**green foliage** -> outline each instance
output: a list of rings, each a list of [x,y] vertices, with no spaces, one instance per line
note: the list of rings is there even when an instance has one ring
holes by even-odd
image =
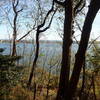
[[[1,52],[0,57],[0,98],[1,96],[6,94],[7,95],[9,91],[9,89],[17,84],[18,80],[19,80],[21,75],[21,70],[24,68],[16,66],[16,61],[20,59],[22,57],[18,56],[15,56],[13,57],[9,55],[2,55],[2,53],[4,50],[5,49],[0,49],[0,54]]]

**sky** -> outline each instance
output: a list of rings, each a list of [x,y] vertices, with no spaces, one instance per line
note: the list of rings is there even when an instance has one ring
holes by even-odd
[[[100,10],[95,19],[92,27],[91,38],[97,38],[95,37],[100,36]],[[99,39],[100,41],[100,38]]]
[[[45,32],[43,34],[41,38],[43,40],[62,40],[60,36],[58,35],[56,30],[55,29],[55,20],[52,24],[50,29],[49,29]],[[93,24],[91,34],[91,39],[94,39],[100,35],[100,12],[99,12],[96,17]],[[12,33],[7,31],[9,31],[9,30],[8,26],[5,24],[0,24],[0,39],[9,39],[9,33]],[[20,33],[22,34],[17,37],[19,38],[25,34],[26,33],[22,31],[24,30],[19,30],[23,32]],[[26,38],[29,39],[33,36],[31,35],[30,35]],[[75,34],[75,35],[79,34],[79,32],[78,30]],[[80,38],[80,36],[76,38],[79,40]],[[98,40],[100,41],[100,37]],[[63,26],[62,29],[63,31]]]
[[[94,21],[92,28],[91,35],[91,39],[94,39],[100,35],[100,13],[98,13]],[[49,40],[61,40],[61,38],[57,33],[57,31],[56,33],[54,29],[49,29],[43,34],[46,34],[42,36],[41,39],[46,40],[44,39]],[[0,39],[9,39],[9,37],[8,30],[6,25],[0,25]],[[77,31],[76,35],[79,34]],[[30,38],[30,36],[27,37]],[[21,36],[23,35],[22,33]],[[79,36],[78,38],[80,38]],[[98,40],[100,40],[99,38]],[[52,26],[53,26],[53,25],[52,24]],[[20,36],[19,35],[19,37],[20,37]]]
[[[100,15],[100,11],[99,11],[95,18],[94,23],[93,21],[92,28],[90,37],[90,41],[91,39],[95,39],[99,36],[100,36]],[[81,31],[77,31],[75,35],[76,36],[81,33],[79,32]],[[77,40],[80,40],[80,35],[77,37]],[[100,41],[100,37],[99,38],[96,40]],[[84,24],[84,20],[83,23],[81,24]]]

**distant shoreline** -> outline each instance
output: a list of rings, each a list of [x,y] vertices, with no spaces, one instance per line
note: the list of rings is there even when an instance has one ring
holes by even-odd
[[[62,41],[60,40],[40,40],[40,43],[57,43],[60,44],[58,43],[62,44]],[[35,43],[35,39],[34,41],[30,40],[22,40],[19,42],[16,43]],[[11,40],[8,40],[0,39],[0,43],[11,43]],[[100,43],[100,41],[95,41],[95,43]],[[73,43],[78,43],[75,41],[73,41]],[[94,41],[89,41],[89,43],[93,42]],[[78,40],[78,42],[79,42],[79,41]]]
[[[40,40],[40,43],[62,43],[62,41],[58,40]],[[35,39],[34,41],[30,40],[22,40],[19,42],[16,43],[35,43]],[[11,43],[11,40],[4,40],[0,39],[0,43]]]

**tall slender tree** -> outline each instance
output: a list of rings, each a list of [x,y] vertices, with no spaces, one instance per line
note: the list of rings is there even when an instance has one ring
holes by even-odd
[[[34,73],[34,71],[36,67],[39,54],[39,46],[40,48],[39,39],[40,33],[44,32],[48,29],[50,28],[54,15],[55,14],[57,10],[54,10],[54,0],[53,0],[51,9],[49,10],[44,18],[43,23],[37,26],[36,35],[36,49],[35,56],[33,62],[31,71],[29,77],[28,82],[27,86],[28,84],[28,87],[30,87]],[[44,28],[43,29],[44,25],[45,27],[46,21],[48,17],[52,12],[53,12],[53,13],[50,20],[49,24]]]
[[[13,35],[12,48],[12,56],[15,56],[16,54],[16,46],[17,32],[17,19],[19,14],[23,9],[22,7],[19,11],[17,8],[19,4],[19,0],[12,0],[12,5],[14,13],[13,26]]]

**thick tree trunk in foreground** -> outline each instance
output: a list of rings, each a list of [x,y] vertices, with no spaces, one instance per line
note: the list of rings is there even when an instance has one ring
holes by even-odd
[[[79,78],[81,70],[85,56],[86,51],[88,44],[89,39],[92,26],[93,22],[98,11],[100,7],[100,0],[91,0],[90,7],[89,5],[89,10],[87,14],[83,28],[81,39],[78,51],[76,55],[76,57],[73,71],[70,81],[69,86],[69,90],[68,94],[66,94],[68,98],[65,100],[74,100],[72,98],[74,95],[76,91],[78,82],[79,80]]]
[[[64,8],[65,8],[65,13],[64,28],[63,42],[63,46],[62,50],[63,48],[62,55],[62,62],[61,69],[60,78],[59,87],[56,100],[65,100],[66,95],[68,91],[67,92],[68,88],[69,79],[70,69],[70,54],[71,52],[70,51],[71,47],[70,49],[72,42],[72,38],[71,40],[72,36],[72,19],[73,21],[72,16],[73,18],[72,13],[72,8],[73,10],[72,5],[72,0],[69,0],[67,3],[67,0],[66,0]]]

